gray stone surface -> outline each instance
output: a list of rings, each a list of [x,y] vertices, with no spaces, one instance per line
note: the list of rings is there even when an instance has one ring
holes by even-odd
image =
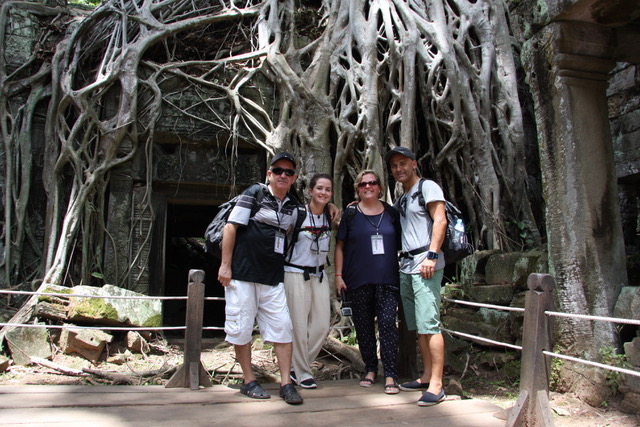
[[[473,254],[467,257],[457,264],[460,266],[460,277],[459,279],[461,283],[471,285],[481,283],[486,283],[485,269],[487,262],[492,255],[501,253],[498,251],[475,251]]]
[[[31,328],[23,327],[11,330],[6,334],[6,338],[11,355],[15,364],[20,365],[27,365],[31,364],[30,357],[34,356],[49,360],[52,356],[52,352],[47,329],[43,328]]]
[[[614,310],[614,316],[617,317],[627,319],[640,319],[640,287],[634,286],[627,286],[622,288],[617,300]]]
[[[640,369],[640,337],[635,337],[632,341],[624,343],[624,352],[626,356],[627,361],[632,365]]]
[[[501,305],[509,306],[512,300],[514,293],[514,286],[510,284],[506,285],[484,285],[468,286],[464,288],[465,293],[468,299],[481,303]]]
[[[491,256],[486,263],[486,281],[488,284],[501,285],[513,284],[514,274],[516,264],[521,258],[521,253],[504,253],[502,254],[496,254]]]
[[[69,321],[92,321],[100,324],[127,325],[141,327],[152,327],[161,325],[162,317],[162,306],[160,300],[141,299],[89,298],[72,298],[69,307]],[[100,288],[84,286],[79,286],[72,288],[74,294],[84,295],[115,296],[144,296],[144,295],[110,285],[106,285]]]

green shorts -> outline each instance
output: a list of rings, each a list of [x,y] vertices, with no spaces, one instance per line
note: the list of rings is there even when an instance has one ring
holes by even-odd
[[[443,269],[435,271],[433,278],[425,279],[418,274],[412,274],[400,273],[400,291],[405,318],[408,330],[415,331],[419,334],[440,334],[441,283],[443,276]]]

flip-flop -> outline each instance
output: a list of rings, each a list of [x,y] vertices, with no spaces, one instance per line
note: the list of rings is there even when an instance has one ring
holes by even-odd
[[[386,384],[384,387],[384,392],[387,394],[397,394],[401,391],[399,390],[397,382],[394,381],[394,382],[390,384]]]
[[[240,392],[251,398],[256,399],[268,399],[271,397],[269,393],[264,390],[258,382],[259,381],[255,380],[249,383],[241,385]]]
[[[376,379],[375,376],[373,379],[365,377],[360,381],[359,385],[366,388],[370,387],[375,383]]]

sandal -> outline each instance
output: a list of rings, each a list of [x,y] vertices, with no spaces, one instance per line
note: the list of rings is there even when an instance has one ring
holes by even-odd
[[[396,381],[394,379],[393,383],[389,384],[386,384],[384,387],[384,392],[387,394],[397,394],[401,391],[400,390]]]
[[[268,399],[271,397],[269,393],[264,390],[258,382],[259,381],[255,380],[249,383],[241,385],[240,392],[251,398],[256,399]]]
[[[359,384],[362,388],[363,387],[367,388],[372,386],[376,381],[376,375],[374,375],[374,378],[368,378],[366,377],[361,380]]]

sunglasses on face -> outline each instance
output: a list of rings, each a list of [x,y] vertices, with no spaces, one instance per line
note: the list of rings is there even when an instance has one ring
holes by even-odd
[[[372,187],[378,185],[378,181],[374,180],[370,180],[372,181],[365,181],[361,182],[358,184],[358,188],[363,188],[367,186],[368,185]]]
[[[276,168],[272,168],[271,171],[272,173],[279,176],[280,175],[285,172],[286,176],[291,177],[294,175],[295,175],[295,170],[282,168],[278,167],[274,167]]]

